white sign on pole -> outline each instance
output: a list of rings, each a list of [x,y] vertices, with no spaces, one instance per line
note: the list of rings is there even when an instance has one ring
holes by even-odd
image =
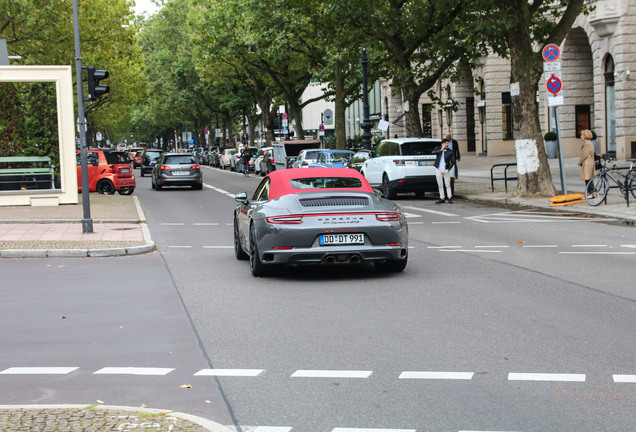
[[[545,72],[544,73],[544,77],[545,81],[549,80],[552,76],[554,76],[558,78],[562,81],[562,75],[560,69],[559,71]]]
[[[561,70],[561,61],[555,61],[553,62],[543,62],[543,71],[546,72],[560,72]]]
[[[560,95],[554,96],[548,92],[547,94],[548,106],[551,107],[560,106],[564,105],[564,99],[563,94],[558,94]]]

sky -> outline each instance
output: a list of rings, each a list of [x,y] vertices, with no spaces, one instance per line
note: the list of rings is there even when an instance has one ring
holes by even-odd
[[[140,14],[145,11],[148,13],[145,15],[150,15],[155,13],[158,9],[156,5],[150,0],[135,0],[135,4],[136,4],[134,8],[136,14]]]

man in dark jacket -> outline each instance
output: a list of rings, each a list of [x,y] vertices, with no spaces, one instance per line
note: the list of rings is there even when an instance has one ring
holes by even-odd
[[[444,203],[444,196],[448,197],[448,203],[452,203],[451,176],[450,171],[454,166],[456,161],[454,152],[449,149],[449,143],[447,139],[443,139],[440,151],[437,154],[434,166],[436,170],[436,178],[438,185],[440,199],[435,203]]]

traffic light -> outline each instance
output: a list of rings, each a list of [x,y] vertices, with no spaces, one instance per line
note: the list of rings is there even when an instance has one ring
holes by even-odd
[[[94,66],[90,66],[86,67],[87,71],[88,81],[88,100],[93,101],[97,100],[98,97],[109,92],[109,86],[105,85],[100,85],[100,80],[106,79],[110,76],[107,70],[96,70]]]

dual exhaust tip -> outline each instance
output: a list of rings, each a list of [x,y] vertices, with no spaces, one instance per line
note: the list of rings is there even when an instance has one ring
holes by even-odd
[[[339,260],[337,256],[333,255],[328,255],[330,256],[325,257],[324,262],[326,264],[330,264],[328,265],[335,264],[341,262],[347,262],[353,264],[359,264],[362,262],[362,258],[358,254],[354,254],[347,257],[341,257],[344,259]]]

